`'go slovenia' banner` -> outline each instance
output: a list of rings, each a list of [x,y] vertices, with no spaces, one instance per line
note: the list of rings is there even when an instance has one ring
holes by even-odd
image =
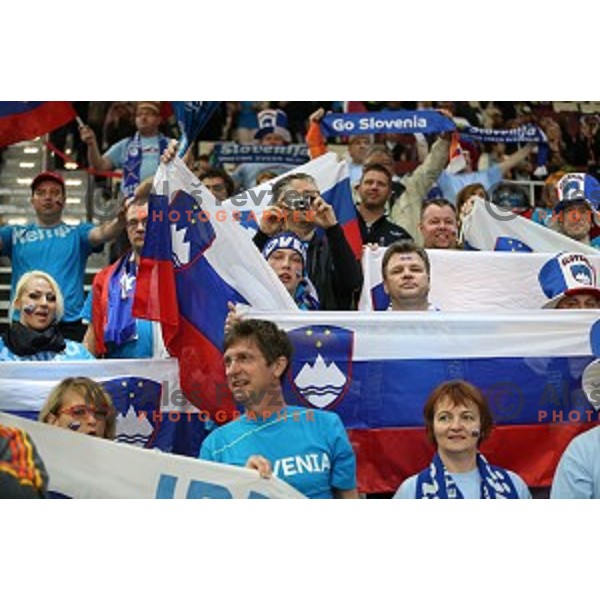
[[[262,479],[256,471],[163,453],[154,452],[80,434],[6,414],[0,412],[0,423],[25,430],[30,434],[45,465],[49,476],[49,490],[56,496],[72,498],[168,499],[172,498],[189,499],[214,498],[218,499],[241,498],[255,499],[268,498],[305,498],[287,483],[275,478],[268,480]]]

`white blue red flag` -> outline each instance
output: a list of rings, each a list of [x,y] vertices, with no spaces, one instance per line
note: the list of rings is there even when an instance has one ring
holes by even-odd
[[[42,362],[20,361],[0,362],[0,379],[1,383],[0,410],[35,420],[50,392],[61,381],[69,377],[88,377],[100,383],[110,395],[117,411],[116,426],[116,440],[122,443],[192,456],[197,456],[205,431],[204,422],[209,418],[198,414],[198,410],[182,396],[179,386],[179,371],[176,359],[155,359],[115,360],[98,361]]]
[[[0,105],[0,148],[24,140],[29,140],[49,132],[76,118],[76,114],[70,102],[58,101],[34,101],[24,102],[2,101]]]
[[[545,486],[550,484],[557,461],[568,442],[576,434],[598,423],[598,415],[581,389],[581,375],[593,358],[590,343],[590,330],[598,318],[598,311],[565,311],[542,310],[491,314],[430,312],[402,314],[396,313],[308,313],[270,315],[271,319],[288,331],[295,346],[285,392],[288,403],[338,412],[348,430],[357,455],[359,490],[370,492],[393,492],[403,479],[420,471],[430,462],[434,449],[425,437],[423,411],[426,399],[436,386],[446,380],[464,379],[481,388],[489,400],[496,426],[489,440],[483,444],[482,451],[490,461],[519,473],[530,486]]]
[[[179,158],[159,168],[153,187],[164,195],[151,196],[145,242],[137,278],[134,311],[135,316],[162,322],[164,343],[170,354],[179,358],[182,391],[191,402],[212,414],[219,410],[234,411],[234,405],[225,381],[222,353],[224,327],[229,301],[264,310],[299,310],[288,292],[235,218],[220,206],[209,192],[186,167]]]

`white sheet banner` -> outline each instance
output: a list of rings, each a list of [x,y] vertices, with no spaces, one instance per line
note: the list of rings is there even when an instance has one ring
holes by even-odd
[[[443,311],[502,311],[540,308],[547,300],[538,281],[538,273],[544,263],[555,255],[554,253],[540,253],[482,252],[454,250],[427,250],[431,265],[431,281],[430,302]],[[364,283],[359,305],[360,310],[373,310],[373,296],[382,282],[381,263],[385,248],[380,248],[374,251],[365,247],[362,260]],[[600,256],[590,253],[589,259],[600,274]]]
[[[268,480],[262,479],[256,471],[137,448],[80,434],[6,414],[0,412],[0,422],[8,426],[22,428],[30,434],[46,466],[49,476],[49,489],[57,494],[71,498],[111,498],[128,499],[175,498],[184,499],[215,498],[219,499],[238,498],[305,498],[300,493],[284,482],[275,478]]]
[[[592,247],[573,240],[566,236],[525,218],[498,209],[493,205],[482,200],[477,200],[471,213],[465,218],[463,226],[464,238],[469,245],[479,250],[518,250],[521,244],[526,245],[532,252],[543,252],[556,253],[564,251],[569,251],[587,254],[600,254],[598,250]],[[585,218],[582,214],[580,218]]]

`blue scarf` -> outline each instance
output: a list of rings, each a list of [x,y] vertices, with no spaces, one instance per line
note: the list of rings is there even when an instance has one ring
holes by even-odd
[[[132,252],[128,252],[120,260],[112,274],[108,286],[108,298],[107,321],[104,334],[104,339],[106,343],[110,342],[118,346],[137,338],[136,321],[132,314],[137,270],[136,262],[132,258]]]
[[[311,281],[305,276],[300,282],[297,287],[294,295],[294,299],[298,307],[302,310],[319,310],[320,306],[317,293]]]
[[[416,499],[463,499],[463,495],[446,469],[438,453],[436,453],[429,467],[418,474],[416,488]],[[476,463],[481,479],[480,499],[517,499],[518,495],[515,487],[508,473],[502,468],[490,465],[482,454],[477,453]]]
[[[123,164],[123,173],[122,192],[125,198],[133,197],[136,188],[140,182],[140,175],[142,159],[142,145],[140,133],[138,131],[130,140],[126,146],[126,157]],[[160,133],[158,134],[159,142],[159,155],[160,157],[168,145],[169,139]]]
[[[304,164],[310,160],[308,148],[305,144],[293,144],[282,146],[261,145],[253,144],[218,143],[214,144],[212,156],[218,163],[255,163],[264,164],[268,163],[290,165],[299,165]]]
[[[499,130],[478,128],[469,126],[460,130],[461,137],[482,142],[525,143],[531,142],[538,144],[537,163],[537,167],[542,167],[547,161],[549,157],[549,148],[546,135],[542,129],[534,124],[527,124],[511,129]]]

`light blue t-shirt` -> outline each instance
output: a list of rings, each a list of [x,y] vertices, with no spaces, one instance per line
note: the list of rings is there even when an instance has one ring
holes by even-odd
[[[333,488],[350,491],[356,487],[356,458],[341,420],[335,413],[291,406],[266,418],[246,413],[236,420],[217,429],[206,438],[202,445],[199,458],[206,460],[243,467],[251,455],[262,455],[271,462],[274,475],[283,480],[310,498],[333,498]]]
[[[153,358],[154,342],[152,325],[151,321],[140,319],[136,319],[136,338],[128,341],[123,344],[118,346],[112,343],[107,343],[107,349],[106,358]],[[92,319],[92,293],[88,293],[84,306],[81,312],[81,317],[84,323],[91,323]]]
[[[550,498],[555,499],[600,499],[600,427],[596,426],[592,429],[575,437],[570,443],[564,452],[560,460],[553,480]]]
[[[444,198],[456,205],[456,196],[461,189],[470,184],[478,183],[482,185],[486,191],[493,185],[502,180],[502,172],[499,166],[495,166],[483,171],[476,171],[467,173],[451,174],[444,170],[439,177],[437,183],[442,192]]]
[[[78,321],[84,301],[84,278],[87,259],[92,252],[101,252],[103,245],[92,247],[89,241],[89,233],[95,226],[90,223],[84,223],[74,226],[61,223],[53,227],[41,227],[36,224],[21,226],[13,225],[0,228],[0,238],[2,242],[2,253],[10,257],[12,266],[11,297],[12,299],[18,281],[22,275],[31,270],[38,270],[46,272],[56,280],[63,294],[65,311],[62,321]]]
[[[142,152],[142,161],[140,167],[140,182],[149,177],[154,175],[160,163],[160,146],[159,135],[147,137],[140,135],[140,140]],[[115,168],[122,168],[127,156],[126,150],[128,144],[132,138],[124,138],[110,147],[103,156],[107,158],[111,161]]]
[[[478,469],[463,473],[450,473],[451,477],[462,494],[464,499],[480,499],[481,487],[481,477]],[[415,499],[418,474],[405,480],[395,494],[393,499]],[[527,486],[520,476],[511,471],[506,470],[516,490],[519,499],[531,499],[531,494]]]
[[[293,165],[282,164],[278,163],[242,163],[231,175],[231,177],[241,190],[248,190],[257,186],[256,179],[261,172],[271,172],[277,175],[285,173],[293,168]]]
[[[44,351],[33,355],[25,356],[20,356],[15,354],[5,345],[4,341],[0,338],[0,361],[65,361],[88,360],[95,360],[95,357],[80,343],[70,340],[65,340],[66,346],[65,350],[59,353],[51,351]]]

